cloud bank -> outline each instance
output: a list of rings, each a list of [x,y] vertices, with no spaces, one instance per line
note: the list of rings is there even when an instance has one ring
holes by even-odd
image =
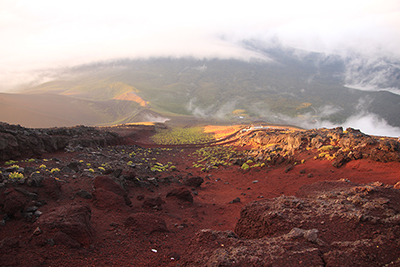
[[[74,66],[93,62],[125,58],[169,57],[230,58],[246,60],[263,56],[255,52],[247,50],[240,44],[242,40],[256,39],[268,42],[274,40],[284,45],[314,51],[340,54],[344,56],[351,52],[356,52],[367,57],[387,57],[400,59],[400,2],[395,0],[338,0],[333,2],[312,0],[297,1],[293,0],[232,2],[224,0],[216,1],[205,0],[200,2],[173,0],[169,1],[80,1],[74,0],[63,2],[44,0],[31,1],[27,0],[1,0],[0,5],[0,35],[2,39],[0,46],[0,91],[22,83],[41,78],[51,69]]]

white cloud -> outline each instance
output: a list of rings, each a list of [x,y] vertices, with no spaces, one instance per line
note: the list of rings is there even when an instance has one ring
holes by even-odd
[[[342,124],[344,128],[350,127],[352,128],[359,129],[363,132],[367,134],[380,136],[384,136],[399,137],[400,135],[400,127],[394,127],[388,124],[387,121],[381,118],[375,114],[358,114],[347,119],[345,123]]]
[[[211,58],[216,57],[246,59],[260,56],[244,49],[237,44],[240,40],[253,38],[264,40],[278,39],[282,44],[317,51],[331,51],[343,53],[349,49],[368,54],[390,55],[400,59],[400,2],[395,0],[353,0],[321,1],[317,0],[245,1],[184,1],[180,0],[162,1],[129,1],[117,0],[109,1],[75,0],[65,1],[35,0],[0,0],[0,35],[2,39],[0,46],[0,91],[9,85],[16,84],[21,80],[29,80],[32,70],[55,68],[118,58],[127,58],[158,56],[193,56],[201,58]]]

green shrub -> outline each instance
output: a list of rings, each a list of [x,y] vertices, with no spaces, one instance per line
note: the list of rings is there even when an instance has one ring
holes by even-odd
[[[19,167],[21,166],[15,164],[13,165],[9,168],[17,169],[21,168]]]
[[[251,167],[246,163],[243,163],[241,167],[243,170],[247,170]]]
[[[156,134],[151,137],[152,141],[158,144],[170,145],[191,144],[195,144],[209,142],[215,140],[211,134],[205,134],[202,128],[200,127],[181,128],[177,127],[178,128],[159,130]]]
[[[327,146],[323,146],[318,149],[318,151],[328,151],[333,150],[334,147],[331,145],[325,145]]]
[[[5,165],[9,165],[14,164],[19,162],[17,161],[11,160],[6,162],[5,161]]]
[[[20,173],[16,172],[11,173],[9,175],[9,179],[23,179],[24,177],[24,175]]]
[[[105,171],[105,168],[103,167],[98,167],[99,170],[103,172]]]
[[[61,170],[58,168],[52,168],[50,172],[53,173],[55,172],[59,172]]]

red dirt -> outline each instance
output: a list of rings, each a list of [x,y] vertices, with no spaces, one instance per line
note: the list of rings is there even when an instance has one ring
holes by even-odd
[[[234,230],[242,209],[247,203],[265,198],[273,198],[283,195],[295,195],[301,186],[320,181],[346,179],[358,183],[380,182],[394,186],[400,179],[400,162],[382,163],[369,160],[355,160],[338,169],[333,167],[328,160],[314,160],[312,152],[303,151],[296,157],[305,159],[304,164],[296,165],[292,171],[285,172],[286,165],[282,165],[244,171],[235,165],[213,170],[208,173],[186,168],[191,166],[193,159],[187,156],[194,152],[196,148],[185,148],[176,152],[175,157],[167,153],[161,155],[156,159],[160,162],[176,161],[179,157],[178,175],[185,176],[189,171],[194,176],[200,176],[205,179],[200,188],[195,188],[194,203],[183,202],[172,198],[166,198],[167,193],[176,185],[162,185],[151,189],[128,186],[128,196],[132,202],[132,207],[119,208],[110,203],[109,209],[99,209],[93,204],[93,200],[76,197],[71,199],[74,193],[80,188],[92,193],[93,180],[85,177],[74,179],[62,184],[61,190],[63,197],[57,200],[45,198],[47,204],[39,209],[45,214],[51,212],[57,207],[64,205],[89,204],[92,212],[91,223],[96,233],[92,244],[78,249],[72,249],[61,244],[49,245],[45,234],[34,235],[35,225],[22,219],[18,220],[14,219],[0,227],[0,240],[9,239],[16,244],[4,245],[0,259],[1,266],[179,266],[181,257],[188,245],[190,239],[201,229],[226,230]],[[154,214],[165,220],[169,232],[157,231],[150,233],[123,226],[128,215],[140,212],[145,212]],[[160,210],[142,208],[143,198],[158,197],[165,201]],[[51,155],[46,155],[45,158],[55,157],[63,161],[70,161],[76,154],[58,153]],[[240,197],[240,202],[230,204],[236,197]],[[147,136],[138,139],[141,143],[146,142]],[[42,187],[36,190],[41,194]],[[148,224],[152,224],[151,217]],[[347,233],[335,233],[344,235]]]

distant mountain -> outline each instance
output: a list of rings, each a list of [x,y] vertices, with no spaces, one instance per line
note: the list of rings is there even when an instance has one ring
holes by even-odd
[[[279,47],[268,48],[246,41],[246,48],[256,51],[270,60],[255,59],[247,62],[233,59],[200,60],[192,58],[156,58],[145,60],[124,60],[79,66],[62,73],[61,78],[29,88],[18,94],[13,95],[14,105],[25,103],[14,114],[26,112],[37,120],[47,120],[52,123],[59,119],[65,123],[81,121],[86,124],[110,124],[118,122],[132,122],[144,116],[134,117],[145,110],[159,114],[151,117],[173,118],[177,116],[190,116],[213,120],[235,122],[260,120],[276,123],[292,123],[312,125],[317,121],[326,120],[337,123],[341,123],[354,114],[365,113],[373,113],[384,119],[392,126],[400,126],[400,95],[387,91],[367,91],[350,88],[349,65],[352,61],[351,71],[356,72],[354,60],[334,55],[329,55]],[[390,88],[400,88],[399,82],[400,72],[396,72],[396,67],[391,68]],[[367,65],[360,69],[360,73],[364,73],[364,83],[368,83],[372,72],[383,70],[371,64],[369,74]],[[42,98],[49,98],[60,103],[53,109],[47,108]],[[4,107],[0,107],[2,121],[12,117],[13,112],[4,113]],[[34,104],[40,106],[42,113],[32,112]],[[4,94],[2,102],[7,98]],[[57,109],[64,110],[57,113]]]
[[[40,128],[47,127],[55,127],[81,125],[105,125],[123,122],[130,115],[137,113],[141,108],[137,102],[115,100],[99,101],[91,101],[50,93],[26,94],[10,94],[0,93],[0,121],[30,127]]]

